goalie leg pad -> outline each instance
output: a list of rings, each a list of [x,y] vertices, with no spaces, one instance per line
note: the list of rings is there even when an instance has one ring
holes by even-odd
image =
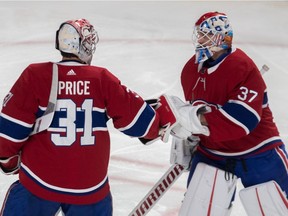
[[[217,216],[226,216],[230,215],[231,211],[231,202],[233,198],[236,188],[237,181],[237,177],[235,176],[229,180],[225,180],[225,171],[219,169],[203,163],[199,163],[196,168],[184,198],[180,211],[179,216],[189,216],[193,215],[202,216],[210,215]]]
[[[270,181],[264,183],[249,187],[240,190],[239,195],[242,203],[247,214],[253,216],[271,215],[284,216],[288,216],[288,201],[285,193],[281,189],[279,185],[274,181]]]

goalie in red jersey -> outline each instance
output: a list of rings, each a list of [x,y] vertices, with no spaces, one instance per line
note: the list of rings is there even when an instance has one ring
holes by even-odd
[[[14,215],[45,216],[55,215],[61,208],[64,215],[107,216],[112,216],[112,200],[107,173],[110,149],[110,140],[107,125],[107,120],[112,119],[115,127],[128,136],[146,139],[154,139],[161,136],[165,133],[161,126],[168,124],[159,113],[168,109],[157,109],[156,111],[138,95],[121,84],[120,80],[105,68],[90,65],[98,40],[98,36],[93,26],[86,19],[68,20],[61,24],[56,34],[56,48],[61,52],[62,60],[56,63],[48,62],[31,64],[25,69],[4,100],[2,111],[0,117],[0,170],[6,174],[14,174],[19,172],[19,180],[12,184],[8,192],[1,211],[1,215],[6,216]]]
[[[181,82],[186,102],[173,98],[173,102],[179,115],[180,124],[172,130],[175,137],[173,142],[175,146],[189,144],[187,137],[192,137],[194,141],[196,136],[200,140],[192,159],[188,181],[189,186],[179,215],[183,216],[194,215],[201,216],[212,215],[217,216],[230,215],[232,209],[231,201],[235,195],[237,178],[241,179],[244,189],[240,191],[240,197],[248,215],[288,215],[287,207],[288,183],[288,163],[286,150],[273,119],[272,113],[269,107],[268,100],[267,88],[261,74],[255,64],[241,49],[232,47],[233,30],[226,14],[217,12],[209,12],[201,16],[195,24],[193,39],[196,48],[195,54],[184,66],[181,76]],[[184,158],[182,155],[177,158]],[[173,154],[178,154],[174,150]]]

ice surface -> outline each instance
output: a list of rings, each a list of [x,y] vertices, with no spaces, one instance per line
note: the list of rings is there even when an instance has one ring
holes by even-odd
[[[246,51],[259,67],[266,63],[271,69],[265,76],[271,108],[283,139],[287,143],[288,130],[287,113],[288,105],[287,88],[288,74],[287,66],[288,52],[288,44],[287,40],[288,30],[288,2],[258,1],[254,2],[204,1],[105,1],[101,1],[27,2],[22,1],[16,2],[0,2],[1,34],[0,45],[1,49],[0,58],[0,97],[1,101],[26,66],[31,63],[45,61],[58,61],[61,57],[54,47],[55,32],[61,22],[69,19],[86,18],[94,24],[98,32],[100,40],[92,63],[107,68],[121,79],[123,83],[141,95],[146,99],[158,96],[163,93],[173,94],[183,98],[179,77],[182,68],[185,63],[194,53],[193,46],[191,42],[193,22],[203,13],[216,10],[226,12],[230,18],[234,29],[234,45]],[[143,146],[138,140],[127,137],[117,131],[110,125],[112,145],[109,173],[114,205],[114,216],[127,216],[134,207],[144,196],[168,168],[169,164],[170,141],[166,144],[159,142],[149,146]],[[176,183],[148,214],[150,216],[172,216],[177,215],[185,189],[187,173],[184,173]],[[5,176],[0,174],[0,203],[4,201],[5,194],[9,186],[18,176]],[[246,215],[237,196],[231,216],[242,216]],[[238,190],[242,187],[240,180]]]

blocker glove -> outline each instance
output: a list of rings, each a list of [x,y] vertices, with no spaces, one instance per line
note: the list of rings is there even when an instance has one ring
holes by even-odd
[[[156,141],[160,139],[164,142],[168,142],[169,136],[170,133],[172,128],[175,127],[178,123],[176,116],[173,109],[173,105],[169,102],[166,95],[163,95],[156,99],[154,99],[146,100],[147,103],[158,113],[160,122],[160,128],[158,137],[157,137],[153,139],[139,138],[140,141],[144,144],[151,144]]]

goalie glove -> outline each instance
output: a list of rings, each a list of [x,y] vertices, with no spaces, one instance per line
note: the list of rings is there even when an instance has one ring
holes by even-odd
[[[200,118],[200,114],[206,113],[211,111],[211,109],[204,104],[193,106],[191,104],[187,104],[184,102],[179,98],[175,96],[166,96],[166,97],[170,104],[172,104],[172,108],[177,119],[178,123],[178,124],[174,126],[171,130],[171,135],[175,136],[179,138],[185,139],[193,134],[200,135],[200,134],[204,135],[209,136],[210,134],[209,128],[206,126],[201,124]]]
[[[199,138],[196,136],[191,136],[186,139],[183,139],[175,137],[172,138],[172,142],[170,156],[170,163],[173,164],[178,164],[183,166],[184,168],[184,170],[188,171],[190,168],[192,156],[196,149],[199,143]]]
[[[159,136],[157,138],[153,139],[139,138],[140,141],[144,144],[150,144],[160,139],[164,142],[168,142],[170,131],[171,133],[172,128],[176,126],[178,123],[173,105],[174,104],[171,104],[166,95],[161,95],[159,99],[154,99],[146,100],[146,104],[147,103],[157,112],[159,116],[160,122]]]

